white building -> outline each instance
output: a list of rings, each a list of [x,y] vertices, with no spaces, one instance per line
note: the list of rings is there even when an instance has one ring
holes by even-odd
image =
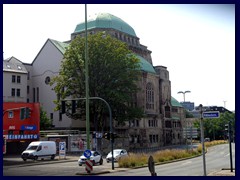
[[[3,101],[6,102],[25,102],[29,101],[28,97],[29,87],[27,84],[28,78],[28,72],[25,66],[22,62],[17,59],[13,57],[3,61]]]

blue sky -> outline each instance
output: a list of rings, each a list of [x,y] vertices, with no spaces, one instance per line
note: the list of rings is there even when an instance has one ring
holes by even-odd
[[[231,110],[235,110],[235,6],[226,4],[219,5],[217,4],[181,4],[177,5],[171,4],[119,4],[88,4],[88,15],[100,12],[106,12],[114,15],[120,18],[133,27],[137,35],[140,39],[140,43],[148,47],[152,52],[153,66],[159,65],[166,66],[169,71],[172,88],[171,95],[179,101],[183,101],[183,95],[176,92],[189,90],[192,93],[187,93],[185,97],[186,101],[194,102],[196,107],[200,104],[206,106],[211,105],[224,106],[224,101],[227,109]],[[84,5],[77,4],[73,5],[67,4],[62,5],[52,4],[31,5],[21,4],[15,5],[6,3],[3,7],[3,44],[4,58],[14,56],[23,62],[31,63],[48,38],[63,41],[70,40],[70,35],[74,30],[77,24],[84,21]]]

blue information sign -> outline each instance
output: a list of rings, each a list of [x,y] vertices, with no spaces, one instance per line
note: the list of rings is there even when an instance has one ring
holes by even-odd
[[[219,111],[210,111],[208,112],[203,112],[203,118],[219,118],[219,113],[220,115]]]
[[[84,155],[86,158],[90,158],[91,154],[92,155],[91,151],[87,149],[87,150],[84,151]]]
[[[59,157],[63,157],[61,156],[65,157],[66,155],[66,147],[65,149],[66,145],[66,142],[59,142]]]
[[[65,142],[59,142],[59,149],[60,151],[64,151],[65,149]]]

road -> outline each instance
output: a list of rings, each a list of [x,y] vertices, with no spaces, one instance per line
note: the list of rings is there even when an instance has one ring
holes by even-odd
[[[16,165],[13,165],[12,162],[5,166],[3,166],[3,176],[75,176],[78,174],[86,174],[85,166],[79,166],[77,160],[78,158],[76,157],[69,161],[62,161],[57,162],[57,160],[52,161],[50,160],[39,160],[35,161],[29,160],[27,162],[23,162],[23,161],[20,157],[15,159],[18,159],[14,161],[16,162]],[[105,159],[103,165],[97,165],[93,166],[93,170],[96,172],[103,171],[107,171],[111,170],[112,166],[112,164],[111,163],[107,163]],[[115,163],[114,162],[114,167],[117,168],[119,164]]]
[[[155,170],[157,174],[157,176],[202,176],[204,175],[203,166],[203,160],[202,156],[182,161],[155,166]],[[206,168],[207,174],[211,173],[212,172],[221,170],[223,168],[229,168],[230,166],[230,162],[229,145],[227,144],[222,144],[224,145],[219,145],[209,148],[207,153],[206,154]],[[138,169],[133,169],[129,170],[126,172],[117,172],[104,175],[107,176],[149,176],[149,172],[148,168],[142,168]],[[233,168],[235,168],[235,145],[233,142],[232,146],[233,162]]]
[[[34,163],[29,166],[23,166],[19,165],[11,166],[3,166],[3,175],[6,176],[75,176],[81,172],[85,172],[84,166],[78,166],[77,162],[52,163],[46,164],[34,164]],[[155,166],[155,169],[158,176],[203,176],[203,161],[202,156],[190,159],[162,165]],[[207,175],[211,172],[220,170],[223,168],[230,168],[229,148],[228,144],[222,144],[224,145],[219,145],[209,148],[206,154],[206,165]],[[103,174],[99,174],[99,176],[150,176],[148,168],[140,168],[136,169],[130,169],[123,171],[117,171],[109,173]],[[107,163],[104,159],[104,165],[98,165],[93,167],[95,170],[99,169],[104,170],[102,169],[111,170],[111,163]],[[233,142],[232,146],[233,154],[233,166],[235,169],[235,145]],[[117,165],[115,162],[115,168]]]

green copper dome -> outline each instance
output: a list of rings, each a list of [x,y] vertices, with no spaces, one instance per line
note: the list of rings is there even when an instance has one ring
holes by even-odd
[[[175,98],[171,97],[171,105],[175,107],[182,107],[182,106]]]
[[[115,16],[108,13],[99,13],[92,16],[90,16],[87,22],[87,29],[102,28],[111,28],[128,34],[136,37],[136,35],[134,29],[128,24],[121,19]],[[74,33],[76,33],[85,31],[85,22],[82,22],[76,26]]]
[[[156,72],[152,65],[153,64],[150,64],[147,60],[140,56],[136,54],[135,54],[138,59],[140,60],[140,64],[141,70],[146,72],[156,74]]]

